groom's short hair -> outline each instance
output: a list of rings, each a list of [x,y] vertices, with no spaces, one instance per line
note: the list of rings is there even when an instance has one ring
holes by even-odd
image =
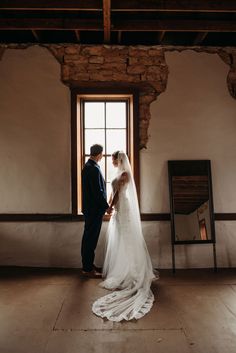
[[[100,155],[99,154],[103,152],[103,146],[99,144],[95,144],[91,146],[90,149],[90,155],[95,157],[96,156]]]

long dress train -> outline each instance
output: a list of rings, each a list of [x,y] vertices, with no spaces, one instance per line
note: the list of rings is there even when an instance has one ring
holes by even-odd
[[[154,273],[150,258],[142,232],[139,210],[135,210],[137,200],[135,195],[130,191],[134,187],[132,177],[130,173],[129,177],[130,181],[119,190],[119,198],[114,213],[111,218],[108,226],[107,235],[107,243],[105,260],[103,270],[104,281],[100,283],[102,287],[112,291],[112,292],[98,299],[93,303],[92,310],[95,314],[103,318],[106,318],[112,321],[139,319],[150,311],[154,300],[154,296],[150,288],[152,281],[158,277]],[[112,182],[113,193],[116,192],[118,181],[120,176],[118,175]],[[129,174],[131,169],[128,169]]]

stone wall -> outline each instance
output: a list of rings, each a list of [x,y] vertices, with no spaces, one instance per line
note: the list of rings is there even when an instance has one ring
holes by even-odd
[[[90,45],[62,44],[49,44],[44,46],[54,55],[61,65],[61,79],[64,84],[74,87],[98,87],[107,84],[115,87],[121,85],[139,90],[139,145],[140,149],[146,148],[148,140],[148,129],[151,116],[150,111],[150,104],[166,89],[168,78],[168,67],[165,60],[165,51],[182,50],[191,49],[200,52],[217,53],[230,68],[227,79],[228,88],[232,97],[236,99],[236,49],[234,48],[174,47],[146,46],[116,46],[102,45],[94,46]],[[21,49],[26,48],[30,45],[24,44],[12,44],[8,45],[0,45],[0,58],[5,48]]]
[[[54,55],[61,64],[62,71],[62,81],[69,86],[76,86],[88,84],[92,87],[96,86],[100,83],[108,82],[114,86],[118,84],[127,85],[139,90],[140,95],[139,108],[139,126],[140,140],[139,142],[140,148],[146,147],[148,139],[148,129],[150,117],[150,103],[155,100],[157,96],[165,90],[168,76],[168,68],[165,61],[164,52],[163,48],[143,47],[105,46],[65,45],[51,45],[47,47]]]
[[[220,49],[219,54],[222,59],[230,68],[230,70],[227,77],[227,83],[229,91],[232,97],[236,99],[236,49],[235,49],[228,51],[221,50]]]

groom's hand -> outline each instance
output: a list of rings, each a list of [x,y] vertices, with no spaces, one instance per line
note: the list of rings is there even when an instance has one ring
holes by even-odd
[[[113,207],[109,206],[111,207],[108,207],[107,211],[106,209],[106,212],[108,215],[112,214],[113,210]]]

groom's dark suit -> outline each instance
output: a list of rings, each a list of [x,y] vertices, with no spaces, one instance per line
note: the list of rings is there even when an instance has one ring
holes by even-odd
[[[96,162],[89,158],[82,171],[82,211],[84,215],[85,220],[85,224],[82,242],[81,250],[83,270],[88,272],[93,270],[93,264],[95,255],[95,251],[97,244],[101,228],[103,216],[106,210],[109,206],[106,200],[107,199],[105,182],[101,172],[99,166]]]

